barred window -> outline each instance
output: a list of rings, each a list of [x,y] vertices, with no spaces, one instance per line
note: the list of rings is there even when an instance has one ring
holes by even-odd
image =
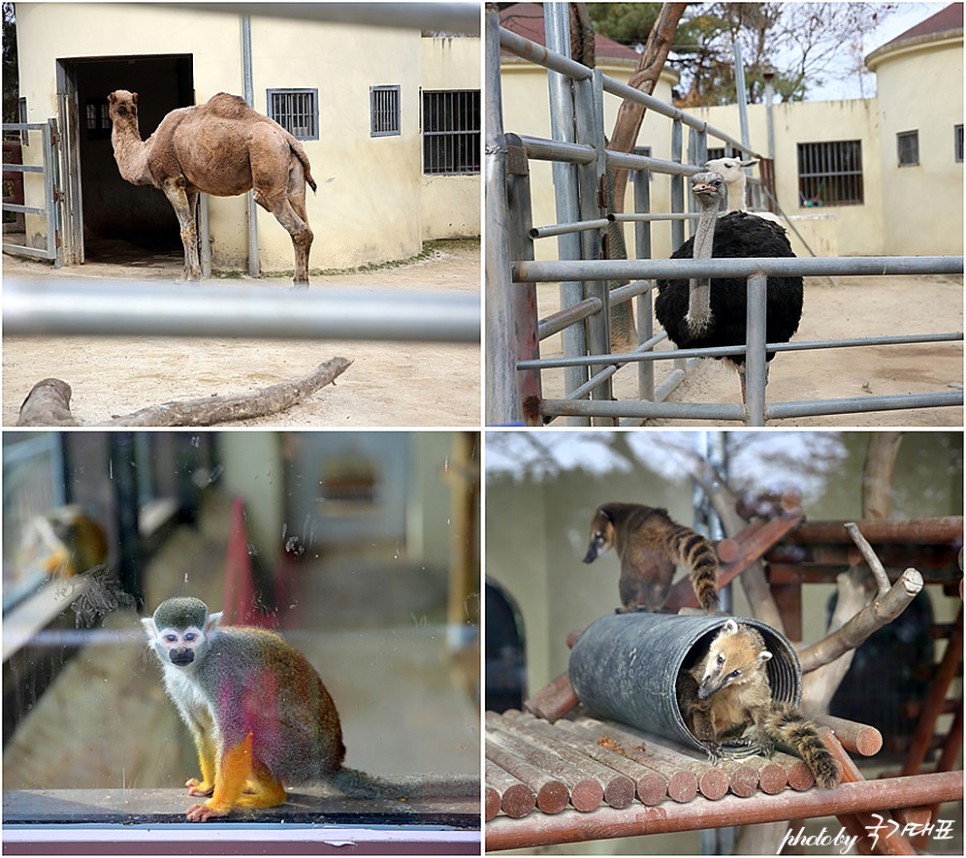
[[[428,174],[471,174],[480,173],[480,90],[447,90],[443,91],[424,91],[422,99],[423,111],[424,162],[423,173]]]
[[[318,89],[268,89],[267,94],[268,116],[277,122],[298,140],[318,140],[319,134]]]
[[[401,127],[400,112],[400,88],[397,84],[390,86],[374,86],[370,88],[371,137],[399,135]]]
[[[918,131],[911,131],[907,132],[901,132],[896,135],[898,164],[900,167],[905,166],[912,166],[920,164],[919,163]]]
[[[835,205],[855,205],[864,203],[864,191],[861,140],[812,143],[801,143],[797,145],[800,205],[804,207]]]
[[[954,125],[954,160],[958,163],[962,163],[964,159],[964,152],[963,154],[964,145],[963,124]]]

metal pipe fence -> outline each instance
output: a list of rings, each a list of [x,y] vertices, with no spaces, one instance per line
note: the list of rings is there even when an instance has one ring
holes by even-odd
[[[38,335],[233,337],[293,339],[374,340],[479,343],[481,314],[479,295],[389,291],[299,291],[253,287],[204,287],[137,282],[37,280],[9,279],[3,283],[3,319],[5,336]]]
[[[497,11],[487,9],[487,318],[487,424],[541,424],[561,416],[606,424],[625,419],[738,420],[755,427],[775,418],[963,405],[962,390],[768,404],[766,400],[766,354],[779,351],[962,342],[962,331],[769,344],[765,337],[766,284],[768,275],[822,276],[962,274],[963,257],[912,257],[651,259],[650,222],[669,220],[675,246],[684,241],[684,224],[697,216],[685,210],[684,178],[698,172],[707,157],[707,136],[714,137],[730,150],[761,158],[756,152],[724,132],[668,104],[576,62],[565,55],[569,44],[555,4],[546,4],[547,48],[500,27]],[[667,336],[652,329],[651,291],[659,278],[688,278],[740,277],[748,282],[747,344],[730,348],[653,351]],[[499,49],[546,68],[550,77],[551,139],[503,132]],[[603,93],[632,100],[671,120],[671,160],[608,150],[603,139]],[[696,357],[744,355],[747,397],[745,406],[662,401],[682,379]],[[558,223],[533,227],[528,196],[521,200],[520,188],[529,190],[528,173],[530,160],[553,162]],[[630,170],[642,179],[634,183],[635,212],[613,215],[598,200],[608,167]],[[611,353],[609,336],[611,308],[636,297],[638,302],[638,347],[626,352]],[[636,259],[600,259],[600,239],[612,222],[634,222]],[[613,401],[611,379],[622,367],[637,364],[639,401]],[[561,309],[542,320],[537,318],[535,292],[538,283],[561,283]],[[651,212],[647,177],[653,173],[670,176],[671,212]],[[543,398],[541,372],[553,368],[565,369],[563,399]],[[533,261],[533,241],[557,237],[559,261]],[[563,333],[563,357],[546,359],[539,356],[539,342],[556,333]],[[654,388],[653,361],[670,359],[676,363],[667,380]],[[688,164],[684,160],[683,128],[688,127]],[[509,163],[513,177],[507,180],[502,170]],[[586,330],[586,341],[569,333]],[[613,282],[632,281],[608,290]]]

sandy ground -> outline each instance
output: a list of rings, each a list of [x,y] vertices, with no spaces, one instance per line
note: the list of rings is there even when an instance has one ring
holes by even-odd
[[[767,403],[963,390],[963,350],[960,342],[788,352],[777,355],[771,363],[766,394]],[[807,279],[803,319],[793,342],[920,333],[963,331],[963,278],[936,276],[848,277]],[[795,418],[771,421],[768,426],[855,426],[962,426],[963,412],[961,406]],[[737,374],[723,362],[707,359],[698,362],[687,379],[672,392],[669,401],[741,404]],[[629,364],[614,376],[614,395],[619,400],[637,399],[637,370]],[[553,398],[562,395],[562,371],[552,370],[544,375],[544,397]],[[556,286],[540,287],[540,316],[546,315],[556,304]],[[543,344],[543,356],[560,355],[560,339],[557,335]],[[709,422],[653,420],[646,425],[715,425]],[[655,371],[657,384],[672,369],[669,361],[659,361]]]
[[[36,381],[52,376],[66,380],[73,388],[72,413],[85,426],[98,426],[111,417],[168,401],[220,395],[243,394],[308,373],[324,361],[339,355],[354,362],[337,380],[284,413],[230,425],[294,427],[414,427],[441,426],[478,427],[480,422],[480,350],[478,345],[423,343],[312,341],[22,337],[3,338],[3,426],[15,426],[21,403]],[[462,241],[435,244],[428,257],[399,267],[311,277],[313,290],[331,284],[342,289],[392,289],[480,293],[480,242]],[[136,266],[94,263],[60,270],[57,277],[176,280],[181,267],[179,254],[158,257]],[[4,277],[43,278],[54,275],[50,266],[3,255]],[[271,288],[289,288],[290,279],[253,281]],[[239,280],[215,280],[211,282],[231,285]]]

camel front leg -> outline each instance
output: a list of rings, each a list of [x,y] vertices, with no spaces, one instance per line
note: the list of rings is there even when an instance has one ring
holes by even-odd
[[[198,192],[187,193],[178,180],[168,180],[162,185],[165,195],[175,211],[179,224],[184,253],[184,260],[183,281],[196,282],[201,279],[200,263],[197,242],[196,207]]]

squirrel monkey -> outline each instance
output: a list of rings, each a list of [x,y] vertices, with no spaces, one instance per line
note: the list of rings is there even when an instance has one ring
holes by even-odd
[[[777,744],[781,743],[793,749],[803,759],[820,787],[829,788],[838,783],[839,771],[837,763],[820,739],[816,728],[794,705],[774,702],[766,669],[767,662],[773,657],[760,633],[751,626],[729,619],[713,640],[706,655],[690,670],[682,670],[678,678],[677,691],[679,706],[689,729],[706,748],[713,764],[718,762],[722,743],[730,740],[749,746],[755,752],[769,757]],[[752,735],[746,739],[742,739],[750,726]]]
[[[611,548],[615,548],[621,565],[619,592],[623,612],[660,610],[667,599],[677,562],[687,566],[692,586],[702,608],[706,611],[715,611],[718,607],[717,579],[718,561],[714,548],[706,538],[692,529],[678,524],[671,519],[666,510],[637,504],[612,502],[599,506],[592,520],[589,545],[583,562],[590,563]]]
[[[202,777],[187,780],[188,795],[211,797],[188,808],[187,819],[195,822],[226,815],[236,808],[265,808],[285,803],[287,796],[282,781],[291,786],[321,781],[341,770],[345,754],[340,721],[333,699],[306,658],[277,634],[260,628],[220,626],[222,612],[209,614],[206,604],[197,598],[180,597],[161,602],[151,618],[142,619],[151,647],[161,662],[166,690],[194,738]]]

